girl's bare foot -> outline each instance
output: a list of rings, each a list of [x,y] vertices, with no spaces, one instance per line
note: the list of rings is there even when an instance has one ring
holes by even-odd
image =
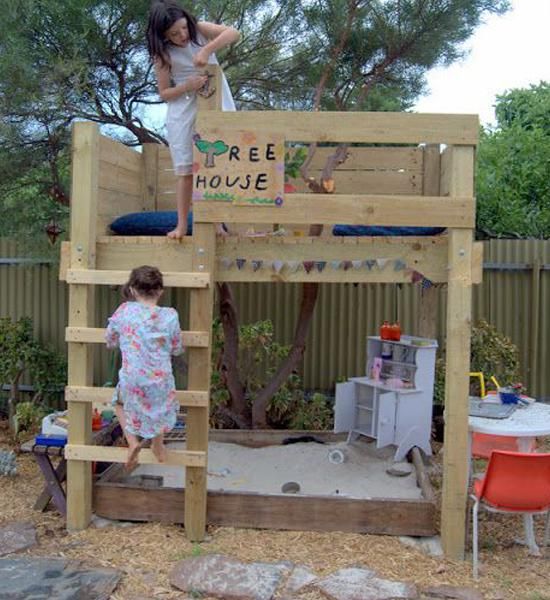
[[[176,227],[176,228],[168,233],[167,232],[167,237],[171,239],[179,239],[183,238],[186,234],[186,230],[182,228],[178,227]]]
[[[140,443],[130,443],[128,449],[128,453],[127,460],[125,466],[126,470],[130,471],[138,466],[138,456],[142,446]]]
[[[151,449],[154,455],[160,463],[165,462],[167,457],[167,451],[162,440],[155,438],[151,444]]]

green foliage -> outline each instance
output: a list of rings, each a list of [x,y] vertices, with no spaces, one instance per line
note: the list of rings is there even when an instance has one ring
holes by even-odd
[[[45,405],[52,394],[59,393],[64,387],[66,383],[66,363],[64,358],[56,352],[46,348],[34,338],[32,320],[25,317],[16,321],[6,318],[0,318],[0,383],[8,384],[14,388],[10,396],[10,410],[12,421],[15,416],[16,406],[19,401],[17,386],[24,374],[28,374],[34,388],[34,396],[31,403],[36,406]],[[21,408],[24,412],[20,418],[26,423],[29,421],[29,408]]]
[[[502,386],[511,385],[519,380],[519,353],[517,348],[509,338],[501,333],[493,326],[481,319],[472,329],[471,336],[470,372],[482,372],[486,379],[493,375]],[[434,404],[444,404],[445,392],[445,359],[443,354],[436,362],[436,373],[434,391]],[[471,379],[470,386],[472,395],[480,396],[479,384],[477,380]]]
[[[307,151],[305,147],[296,147],[294,152],[292,155],[288,152],[285,153],[285,181],[289,178],[295,179],[300,176],[300,168],[304,162],[307,156]]]
[[[295,409],[290,425],[290,429],[313,430],[328,430],[333,428],[333,421],[334,417],[333,406],[324,394],[319,393],[315,393],[308,399],[301,397]]]
[[[496,129],[482,129],[477,157],[476,191],[477,199],[477,229],[484,235],[493,237],[550,238],[550,141],[550,84],[543,82],[539,85],[524,89],[513,90],[497,98],[496,111],[498,122]]]
[[[245,387],[245,398],[251,407],[255,397],[270,379],[288,354],[290,346],[280,344],[273,339],[274,335],[272,322],[267,320],[240,326],[239,331],[239,353],[238,360],[240,377]],[[331,426],[332,408],[323,394],[313,394],[310,399],[304,394],[302,380],[298,374],[292,373],[270,400],[267,411],[268,423],[274,428],[290,428],[325,429]],[[217,409],[221,406],[229,406],[231,399],[219,369],[213,368],[211,380],[211,423],[214,428],[224,425]],[[220,320],[216,319],[213,326],[213,365],[219,364],[220,356],[224,346],[223,330]]]
[[[14,421],[14,433],[17,439],[23,433],[36,433],[40,428],[42,420],[47,413],[43,406],[40,406],[30,401],[23,402],[19,402],[16,407],[16,411]]]

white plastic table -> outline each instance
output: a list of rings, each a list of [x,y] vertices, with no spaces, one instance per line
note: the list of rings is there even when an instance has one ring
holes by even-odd
[[[509,417],[502,419],[495,419],[479,417],[469,417],[470,444],[472,432],[503,436],[513,436],[518,438],[518,448],[520,452],[529,452],[534,438],[539,437],[550,436],[550,405],[535,402],[525,407],[519,406]],[[526,540],[531,554],[540,556],[540,551],[535,541],[532,515],[524,515],[524,521]]]
[[[535,402],[525,407],[518,407],[509,417],[502,419],[495,419],[479,417],[469,417],[469,428],[470,432],[504,436],[513,436],[518,438],[518,449],[522,452],[528,452],[533,438],[538,437],[550,436],[550,405]]]

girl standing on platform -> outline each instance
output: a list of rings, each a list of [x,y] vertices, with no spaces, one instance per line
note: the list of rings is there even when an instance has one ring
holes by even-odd
[[[192,140],[197,109],[196,93],[206,85],[208,78],[201,69],[208,64],[218,64],[214,52],[239,40],[240,34],[235,28],[207,22],[199,22],[176,2],[172,0],[160,0],[153,3],[150,11],[147,32],[148,51],[154,64],[160,97],[168,104],[166,122],[167,138],[177,180],[176,187],[176,198],[178,219],[176,228],[168,233],[168,237],[179,239],[187,233],[187,220],[191,205],[193,181],[192,176],[192,165],[193,161]],[[235,111],[235,105],[226,78],[222,75],[222,110]]]
[[[119,379],[112,402],[128,442],[128,455],[126,466],[129,470],[137,465],[137,459],[142,443],[139,438],[152,440],[151,449],[160,463],[166,459],[166,450],[164,444],[164,434],[174,427],[179,406],[175,396],[175,385],[170,356],[181,354],[183,350],[178,314],[174,308],[157,306],[164,289],[162,275],[156,267],[142,266],[131,271],[129,280],[122,288],[123,302],[109,319],[106,335],[107,347],[112,348],[119,346],[122,354],[122,366],[119,372]]]

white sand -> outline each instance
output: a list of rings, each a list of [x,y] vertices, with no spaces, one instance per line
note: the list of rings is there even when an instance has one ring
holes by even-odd
[[[311,495],[336,495],[363,499],[384,498],[416,499],[421,498],[421,492],[416,483],[415,473],[402,477],[389,476],[385,470],[398,464],[393,463],[391,450],[376,451],[374,445],[358,441],[348,445],[344,442],[325,444],[311,442],[253,448],[230,443],[210,442],[208,461],[208,490],[246,491],[270,494],[282,494],[281,487],[287,482],[297,482],[300,486],[300,493]],[[164,487],[184,488],[184,468],[156,465],[142,465],[133,472],[134,476],[145,474],[162,476]],[[332,464],[328,459],[329,450],[339,449],[347,456],[343,464]],[[172,449],[184,449],[184,443],[173,443],[168,446]]]

